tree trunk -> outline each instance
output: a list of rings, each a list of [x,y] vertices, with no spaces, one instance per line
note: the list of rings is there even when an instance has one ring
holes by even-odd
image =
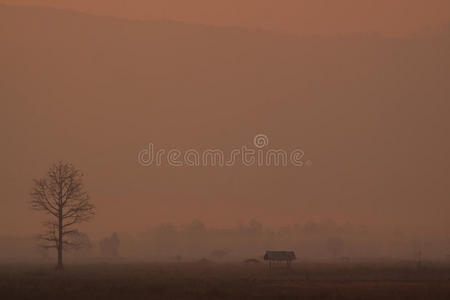
[[[59,271],[63,270],[63,226],[62,221],[63,223],[62,214],[62,210],[61,208],[59,212],[58,229],[58,244],[57,248],[58,252],[58,263],[56,269]]]
[[[60,248],[58,248],[58,263],[56,269],[59,271],[63,270],[62,255],[62,249]]]

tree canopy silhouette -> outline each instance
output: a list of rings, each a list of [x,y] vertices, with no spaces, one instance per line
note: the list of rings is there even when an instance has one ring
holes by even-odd
[[[58,259],[57,270],[63,270],[63,250],[79,247],[80,240],[77,238],[80,233],[74,226],[77,224],[90,220],[95,214],[95,206],[90,202],[90,198],[84,188],[82,172],[74,167],[71,163],[61,162],[61,161],[52,165],[49,169],[45,177],[33,180],[34,185],[30,194],[32,199],[30,204],[34,210],[45,212],[50,218],[44,222],[45,231],[37,237],[41,242],[41,246],[45,248],[56,248],[58,255]]]

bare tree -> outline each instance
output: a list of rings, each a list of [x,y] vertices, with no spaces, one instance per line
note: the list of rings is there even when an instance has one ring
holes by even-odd
[[[110,236],[112,237],[107,237],[103,239],[100,243],[100,248],[103,255],[104,256],[110,258],[115,258],[119,257],[119,249],[120,241],[118,236],[115,232]]]
[[[87,234],[75,230],[73,234],[70,235],[70,238],[71,244],[76,245],[72,248],[74,248],[74,253],[75,257],[80,258],[85,258],[91,253],[93,246]]]
[[[41,246],[48,249],[53,248],[57,248],[58,259],[57,270],[63,270],[63,250],[80,247],[79,242],[77,238],[78,230],[74,228],[75,225],[89,220],[95,215],[95,209],[94,205],[90,203],[90,198],[84,189],[83,180],[83,174],[70,163],[58,162],[51,166],[44,178],[40,179],[33,179],[34,185],[30,194],[32,199],[30,204],[34,210],[43,211],[50,217],[44,224],[46,231],[38,237],[41,242]]]
[[[337,237],[331,237],[326,241],[326,245],[328,249],[335,258],[337,255],[341,250],[343,246],[343,241],[341,238]]]

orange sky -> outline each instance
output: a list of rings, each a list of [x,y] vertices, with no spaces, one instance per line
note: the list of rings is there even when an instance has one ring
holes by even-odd
[[[370,36],[359,38],[299,38],[262,32],[159,22],[134,22],[47,8],[0,6],[0,134],[2,138],[0,180],[0,234],[33,234],[40,229],[40,215],[29,209],[29,191],[33,178],[40,178],[52,162],[59,159],[71,161],[86,174],[86,187],[98,209],[96,219],[87,225],[87,232],[101,236],[114,231],[140,232],[153,225],[168,222],[184,224],[198,218],[212,226],[231,226],[255,218],[272,227],[331,218],[339,222],[381,226],[402,226],[439,228],[439,232],[448,232],[450,160],[449,121],[450,35],[407,39],[387,39]],[[314,163],[311,168],[218,168],[144,168],[137,163],[137,153],[152,142],[159,148],[202,149],[219,147],[226,150],[250,144],[257,133],[267,134],[273,147],[285,149],[301,148]],[[335,17],[317,18],[319,7],[305,11],[298,9],[312,25],[309,33],[363,31],[379,27],[382,33],[394,33],[398,28],[392,25],[398,19],[409,28],[430,25],[433,7],[410,6],[409,13],[400,18],[399,9],[392,11],[386,23],[375,18],[382,15],[380,5],[372,18],[366,18],[361,5],[344,19],[345,6],[333,12],[331,3],[322,14]],[[228,0],[228,8],[219,17],[218,9],[209,9],[210,15],[195,19],[200,11],[176,6],[162,15],[163,8],[140,11],[140,15],[178,17],[197,22],[248,25],[262,19],[261,7],[250,16],[251,8],[236,13]],[[279,10],[267,10],[267,22],[279,26],[294,22],[294,11],[278,6]],[[110,15],[120,11],[112,4],[101,8],[95,0],[64,4]],[[129,9],[122,9],[122,15],[132,15]],[[390,23],[393,31],[383,31]],[[358,20],[366,26],[355,26]]]
[[[261,28],[300,34],[348,34],[356,32],[374,32],[386,35],[405,35],[416,32],[423,32],[432,28],[438,28],[450,23],[450,1],[446,0],[298,0],[173,0],[27,0],[0,0],[0,2],[20,4],[20,3],[37,5],[42,4],[60,8],[68,8],[90,13],[131,18],[158,19],[162,18],[211,25]]]

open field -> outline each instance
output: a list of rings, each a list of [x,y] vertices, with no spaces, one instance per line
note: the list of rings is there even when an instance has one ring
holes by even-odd
[[[243,264],[186,263],[156,264],[108,264],[68,265],[62,274],[56,273],[50,265],[0,265],[0,299],[178,299],[434,299],[450,299],[450,269],[448,265],[423,266],[420,270],[413,266],[405,264],[401,265],[351,264],[344,265],[308,264],[294,264],[291,270],[285,270],[280,267],[269,272],[266,264],[247,265]]]

